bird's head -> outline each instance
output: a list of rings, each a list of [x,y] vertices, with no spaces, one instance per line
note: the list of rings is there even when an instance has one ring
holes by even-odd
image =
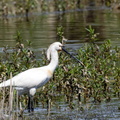
[[[53,43],[53,49],[58,50],[56,51],[61,51],[63,46],[62,43],[58,42],[54,42],[56,43]]]
[[[47,51],[47,57],[49,61],[50,59],[51,55],[50,57],[51,53],[52,52],[57,51],[61,51],[63,46],[62,43],[58,42],[53,42],[55,43],[52,43],[49,47]]]
[[[54,42],[54,43],[50,45],[47,51],[47,57],[49,61],[50,59],[52,51],[54,54],[54,51],[63,51],[68,54],[71,56],[69,57],[72,57],[74,59],[83,66],[85,65],[79,60],[67,51],[64,47],[62,43],[58,42]]]

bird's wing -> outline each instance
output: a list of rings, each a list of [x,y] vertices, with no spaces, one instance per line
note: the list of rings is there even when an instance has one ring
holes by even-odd
[[[46,69],[32,68],[34,69],[31,69],[21,73],[14,78],[13,81],[15,83],[12,83],[16,86],[27,87],[27,88],[36,87],[42,86],[42,84],[45,85],[43,84],[45,81],[46,83],[49,78],[48,73],[47,75]]]
[[[10,86],[12,82],[12,86],[24,88],[26,88],[39,87],[43,85],[49,80],[51,76],[49,74],[48,69],[47,71],[46,67],[42,67],[40,68],[33,68],[20,73],[12,78],[13,79],[10,79],[0,84],[0,87],[5,87],[3,86],[7,87],[5,86]]]

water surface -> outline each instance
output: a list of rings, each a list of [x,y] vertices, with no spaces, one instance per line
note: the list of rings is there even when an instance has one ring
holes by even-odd
[[[26,40],[28,40],[32,41],[32,47],[35,51],[39,51],[39,49],[48,47],[49,44],[58,41],[57,36],[57,26],[63,26],[64,28],[64,36],[69,40],[67,44],[68,47],[73,47],[71,48],[75,49],[79,48],[83,43],[90,41],[88,40],[87,31],[84,29],[90,25],[94,28],[96,33],[99,33],[98,38],[99,38],[98,43],[102,43],[103,41],[107,39],[111,39],[113,45],[117,45],[120,46],[120,30],[119,32],[120,26],[120,12],[115,12],[105,7],[102,7],[98,9],[97,8],[93,9],[81,9],[73,10],[65,12],[60,13],[62,12],[45,13],[41,14],[33,15],[29,17],[29,22],[25,21],[25,18],[13,17],[11,17],[7,20],[0,20],[0,48],[7,45],[14,47],[16,43],[15,39],[15,35],[17,31],[20,31],[23,37],[23,43],[26,44]]]
[[[28,113],[24,114],[24,116],[27,120],[28,117],[29,119],[32,118],[40,120],[42,119],[43,120],[119,120],[120,118],[120,108],[119,110],[120,100],[115,98],[114,98],[110,101],[112,102],[93,103],[79,104],[78,103],[78,102],[74,100],[73,103],[74,105],[75,103],[75,107],[74,109],[70,109],[69,105],[65,102],[61,101],[57,100],[59,101],[55,102],[55,104],[52,104],[52,106],[50,110],[45,109],[47,108],[42,108],[42,106],[41,103],[39,107],[35,109],[35,111],[34,115],[30,116],[28,116]]]

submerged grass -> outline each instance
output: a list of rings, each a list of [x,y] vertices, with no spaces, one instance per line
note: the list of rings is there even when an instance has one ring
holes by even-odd
[[[119,97],[120,99],[120,65],[119,61],[120,55],[120,48],[118,47],[112,47],[111,41],[109,40],[105,41],[103,44],[98,46],[95,42],[96,39],[97,41],[97,36],[92,29],[93,28],[89,28],[88,31],[90,34],[90,43],[85,43],[84,46],[79,49],[80,50],[75,51],[76,55],[77,58],[83,62],[85,66],[84,67],[77,63],[76,63],[67,56],[63,53],[60,53],[60,62],[59,66],[55,72],[53,77],[49,82],[49,83],[39,89],[35,97],[35,102],[36,106],[40,101],[42,103],[43,107],[47,105],[49,109],[55,103],[54,99],[58,96],[63,99],[63,95],[65,100],[68,103],[70,108],[72,109],[76,106],[73,102],[74,99],[78,100],[78,102],[87,102],[89,101],[100,102],[104,100],[109,102],[112,97]],[[4,52],[3,56],[0,59],[0,82],[9,78],[27,69],[35,67],[39,67],[48,64],[48,62],[46,59],[45,51],[40,52],[42,57],[41,57],[40,61],[37,61],[34,53],[30,48],[30,42],[27,43],[29,43],[28,47],[24,47],[22,43],[22,38],[19,32],[18,32],[15,38],[17,42],[15,47],[14,48],[4,47],[3,53]],[[22,108],[20,108],[19,102],[17,101],[21,101],[21,107],[26,108],[27,98],[25,95],[20,98],[17,97],[17,93],[10,88],[3,88],[0,94],[1,107],[0,111],[1,117],[4,112],[4,114],[8,114],[10,115],[13,110],[21,109],[21,115],[22,111]],[[18,117],[16,114],[16,118]]]

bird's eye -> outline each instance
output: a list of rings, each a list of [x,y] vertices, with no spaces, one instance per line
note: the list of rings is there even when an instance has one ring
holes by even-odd
[[[59,47],[62,47],[62,45],[59,45]]]

